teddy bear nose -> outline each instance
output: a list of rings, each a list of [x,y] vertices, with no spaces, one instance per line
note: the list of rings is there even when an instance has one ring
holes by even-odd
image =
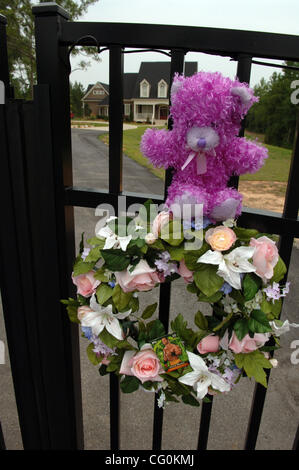
[[[199,139],[198,139],[197,143],[197,147],[200,148],[204,148],[206,145],[206,140],[205,138],[201,138]]]
[[[219,136],[215,130],[211,127],[193,127],[187,131],[187,144],[189,148],[196,152],[200,149],[207,151],[212,149],[216,147],[219,143]]]

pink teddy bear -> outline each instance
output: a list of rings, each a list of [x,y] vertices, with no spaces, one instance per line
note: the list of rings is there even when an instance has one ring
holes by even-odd
[[[174,169],[172,182],[168,190],[167,206],[176,214],[177,211],[183,213],[183,204],[203,204],[203,214],[215,222],[237,217],[241,213],[242,203],[242,195],[235,189],[227,186],[230,176],[256,172],[262,166],[267,155],[267,149],[257,143],[238,137],[241,121],[257,98],[247,84],[224,77],[219,73],[199,72],[190,77],[175,76],[171,90],[171,106],[170,111],[173,121],[173,127],[171,131],[148,128],[141,139],[141,151],[155,166]]]

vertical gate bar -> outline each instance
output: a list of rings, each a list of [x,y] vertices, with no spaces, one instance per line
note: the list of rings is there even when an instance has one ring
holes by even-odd
[[[14,388],[21,432],[24,448],[31,449],[42,449],[43,442],[39,412],[36,400],[36,381],[32,365],[32,336],[28,334],[26,314],[31,305],[26,305],[27,296],[23,289],[21,273],[21,254],[19,244],[19,238],[16,223],[18,214],[13,194],[13,189],[11,181],[11,172],[9,159],[10,155],[8,146],[5,110],[10,104],[0,106],[0,134],[1,148],[0,169],[1,179],[0,192],[1,200],[6,201],[2,208],[2,216],[5,221],[6,230],[0,230],[0,253],[1,257],[0,270],[0,283],[7,341],[9,352]],[[16,123],[10,129],[13,139],[17,139],[18,127],[18,118],[16,105],[13,111]]]
[[[252,62],[252,58],[253,57],[241,54],[238,57],[237,71],[236,75],[240,82],[245,82],[249,84],[250,80]],[[228,185],[237,189],[239,184],[239,176],[233,175],[230,179]],[[244,137],[245,132],[246,116],[241,123],[241,127],[239,133],[239,137]]]
[[[109,193],[121,194],[122,190],[122,186],[123,148],[122,150],[123,138],[123,55],[121,47],[115,46],[111,46],[109,49]]]
[[[171,287],[171,283],[165,283],[160,286],[159,297],[159,318],[163,324],[166,332],[168,332],[169,318],[170,305]],[[158,407],[156,398],[155,401],[154,408],[153,437],[152,446],[153,450],[161,450],[162,442],[163,418],[163,409]],[[175,73],[183,73],[184,69],[184,63],[185,51],[181,50],[172,50],[171,53],[170,79],[169,92],[169,100],[170,98],[170,90]],[[167,191],[172,179],[172,169],[166,170],[164,192],[164,200],[167,196]],[[168,124],[168,129],[172,130],[172,121],[169,117]]]
[[[8,63],[7,40],[6,28],[7,26],[7,21],[6,17],[0,14],[0,81],[2,81],[5,87],[5,98],[13,97],[13,91],[10,85],[9,70]],[[0,104],[1,102],[1,95],[0,96]],[[1,88],[0,92],[1,93]]]
[[[6,450],[6,448],[3,432],[1,422],[0,420],[0,450]]]
[[[123,52],[120,46],[111,46],[109,49],[109,192],[119,195],[122,191],[123,152],[122,146],[123,140]],[[119,379],[115,374],[110,374],[110,446],[111,450],[118,450],[120,446],[120,402]],[[122,215],[117,213],[116,215]]]
[[[291,162],[290,166],[288,182],[283,213],[283,217],[285,217],[296,220],[299,206],[299,187],[298,183],[299,175],[299,135],[298,128],[299,122],[297,117],[296,129]],[[255,389],[250,418],[245,445],[245,450],[253,450],[256,445],[266,394],[266,389],[258,383],[255,388]],[[294,236],[291,234],[287,234],[280,237],[278,246],[280,255],[285,263],[288,271],[292,253]],[[267,383],[270,375],[270,369],[266,371]],[[287,276],[287,272],[283,280],[281,281],[285,283]]]
[[[74,242],[74,224],[73,207],[69,206],[64,207],[64,188],[72,185],[72,161],[69,93],[68,47],[59,45],[59,37],[62,23],[69,19],[68,13],[57,4],[49,2],[33,6],[32,11],[35,17],[35,29],[37,80],[39,85],[49,85],[50,95],[48,111],[52,119],[51,124],[51,134],[52,150],[51,155],[46,154],[47,158],[51,158],[53,177],[53,184],[50,188],[49,198],[54,201],[54,211],[49,215],[52,222],[51,231],[55,226],[55,240],[48,236],[41,243],[48,242],[55,253],[48,269],[58,272],[58,289],[48,294],[48,299],[52,299],[41,311],[41,317],[45,317],[45,324],[51,319],[49,336],[53,335],[56,347],[51,350],[43,349],[44,379],[47,391],[48,422],[51,441],[51,449],[77,449],[83,448],[83,429],[80,375],[79,335],[77,325],[71,325],[59,300],[75,294],[71,279],[72,264],[75,257]],[[43,259],[35,270],[37,275],[42,271]],[[40,159],[44,154],[40,153]]]
[[[213,397],[209,395],[210,402],[202,402],[202,409],[201,413],[199,434],[197,450],[207,450],[208,439],[210,424],[213,402]],[[240,81],[249,83],[250,79],[251,68],[251,64],[252,58],[246,55],[239,55],[238,60],[237,72],[237,76]],[[230,178],[228,185],[237,189],[239,182],[239,176],[235,175]],[[241,128],[239,133],[239,137],[243,137],[245,128],[245,122],[244,118],[241,124]]]

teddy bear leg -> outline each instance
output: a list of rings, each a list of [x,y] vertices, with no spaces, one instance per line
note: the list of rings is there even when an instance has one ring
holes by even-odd
[[[226,220],[231,218],[234,219],[241,214],[242,206],[242,196],[236,189],[232,188],[226,188],[213,196],[214,202],[212,206],[209,214],[209,218],[217,222]]]
[[[209,200],[209,196],[205,190],[194,185],[186,183],[181,183],[177,181],[173,181],[173,182],[168,189],[168,197],[166,201],[166,204],[173,213],[175,217],[184,219],[197,218],[203,215],[207,215],[209,209],[208,204]]]

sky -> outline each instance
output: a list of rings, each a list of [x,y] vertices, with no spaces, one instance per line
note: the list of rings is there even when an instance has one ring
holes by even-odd
[[[114,0],[100,0],[94,5],[88,8],[88,12],[78,21],[138,23],[177,25],[220,28],[259,31],[298,35],[299,31],[299,0],[252,0],[245,2],[233,0]],[[78,63],[83,57],[78,56],[72,59],[72,72],[70,76],[71,82],[80,81],[85,87],[98,81],[109,83],[109,53],[104,51],[101,55],[102,62],[98,63],[92,61],[91,66],[85,71],[78,70]],[[227,58],[198,53],[188,53],[185,58],[186,61],[198,61],[198,70],[212,71],[219,71],[225,75],[234,78],[236,71],[236,63]],[[139,54],[125,54],[124,72],[138,72],[141,61],[163,61],[168,60],[167,56],[152,52]],[[269,78],[274,71],[281,71],[277,68],[253,65],[250,85],[253,86],[259,82],[262,77]],[[276,64],[282,62],[270,60]]]

